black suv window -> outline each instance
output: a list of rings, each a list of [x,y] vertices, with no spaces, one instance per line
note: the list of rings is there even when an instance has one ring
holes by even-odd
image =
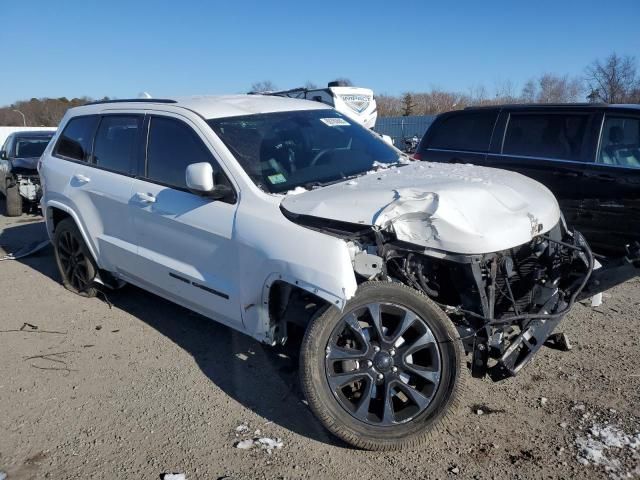
[[[84,116],[73,118],[68,122],[57,143],[54,155],[60,156],[79,161],[88,161],[91,150],[91,146],[93,137],[99,118],[98,116]]]
[[[506,154],[569,160],[582,161],[582,147],[589,116],[576,114],[533,114],[511,114],[505,135],[502,153]]]
[[[150,123],[149,139],[147,149],[147,164],[146,177],[150,180],[165,185],[182,189],[187,189],[185,175],[187,166],[194,163],[207,162],[212,165],[216,183],[226,183],[226,177],[222,174],[219,166],[208,149],[194,132],[191,127],[181,121],[165,117],[152,117]]]
[[[489,111],[485,112],[461,112],[445,118],[437,123],[435,132],[432,133],[429,140],[428,148],[432,148],[452,150],[471,151],[487,152],[489,148],[494,126],[497,116],[497,111]]]
[[[640,168],[640,118],[623,117],[619,117],[607,115],[603,126],[602,133],[600,152],[598,159],[598,163],[634,168]]]
[[[93,161],[97,166],[120,173],[131,174],[135,168],[138,149],[138,137],[141,129],[142,117],[137,115],[110,115],[103,117],[97,132],[94,146]]]

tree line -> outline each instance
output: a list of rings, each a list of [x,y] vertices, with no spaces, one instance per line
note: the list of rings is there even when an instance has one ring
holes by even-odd
[[[603,60],[596,60],[586,67],[583,76],[575,77],[546,73],[527,81],[519,92],[509,80],[498,86],[492,96],[484,86],[472,87],[467,93],[456,92],[435,88],[425,92],[406,92],[399,96],[376,94],[379,116],[430,115],[467,107],[511,103],[560,103],[581,102],[604,103],[640,103],[640,77],[637,72],[637,63],[635,58],[630,56],[621,56],[613,53]]]
[[[85,104],[95,100],[91,98],[84,96],[82,97],[69,99],[65,97],[55,98],[32,98],[29,100],[19,101],[9,106],[0,108],[0,126],[57,126],[67,109]],[[109,98],[104,96],[103,101]]]
[[[381,117],[390,116],[429,115],[472,106],[511,103],[563,103],[587,101],[597,103],[640,103],[640,79],[636,58],[629,56],[621,56],[613,53],[603,60],[596,60],[586,67],[583,76],[577,77],[547,73],[531,79],[518,91],[512,82],[504,82],[491,93],[483,86],[472,87],[464,93],[435,88],[425,92],[407,92],[399,96],[376,94],[378,112]],[[0,107],[0,126],[57,126],[67,109],[94,101],[90,98],[85,96],[77,98],[35,98],[16,102],[10,106]],[[278,90],[273,82],[266,80],[252,84],[251,90],[256,92]],[[354,85],[348,78],[335,79],[345,85]],[[306,82],[305,88],[318,88],[311,82]],[[109,100],[108,96],[101,100]]]

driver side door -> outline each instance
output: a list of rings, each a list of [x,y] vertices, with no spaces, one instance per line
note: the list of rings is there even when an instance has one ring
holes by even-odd
[[[138,250],[135,282],[173,301],[219,321],[239,328],[241,321],[238,291],[238,269],[237,248],[233,239],[233,229],[237,200],[217,201],[190,192],[186,187],[185,172],[189,164],[208,161],[213,167],[216,183],[224,183],[226,179],[211,151],[192,123],[188,119],[175,116],[147,115],[146,127],[148,131],[145,160],[138,177],[134,182],[130,203]]]

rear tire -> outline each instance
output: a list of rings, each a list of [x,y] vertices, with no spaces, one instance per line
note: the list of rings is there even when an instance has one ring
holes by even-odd
[[[12,186],[9,186],[9,180],[8,182],[6,192],[6,196],[5,200],[6,204],[6,215],[9,217],[14,217],[21,216],[23,212],[23,200],[20,194],[19,190],[19,186],[17,183]]]
[[[343,312],[333,307],[310,323],[301,346],[300,371],[302,388],[311,409],[327,430],[352,445],[369,450],[393,450],[416,446],[426,441],[435,430],[451,420],[461,397],[467,372],[460,341],[452,322],[437,305],[421,293],[402,284],[387,282],[368,282],[359,286],[355,296],[349,300]]]
[[[72,218],[65,218],[59,222],[55,229],[53,241],[56,262],[62,278],[63,285],[72,292],[85,297],[95,297],[98,292],[94,283],[98,270],[97,266],[85,243],[80,231]]]

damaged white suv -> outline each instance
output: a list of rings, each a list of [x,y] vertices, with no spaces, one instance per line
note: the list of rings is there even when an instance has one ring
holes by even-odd
[[[65,287],[89,297],[100,288],[130,282],[271,345],[284,344],[293,328],[305,328],[300,357],[301,384],[311,409],[330,431],[355,446],[372,449],[400,448],[421,443],[458,400],[469,357],[473,375],[501,378],[515,374],[548,339],[558,322],[578,298],[586,295],[595,260],[580,234],[567,231],[552,193],[536,182],[516,173],[486,168],[409,161],[373,133],[323,104],[286,98],[258,95],[161,100],[157,99],[103,102],[69,110],[39,167],[44,189],[42,206]]]

